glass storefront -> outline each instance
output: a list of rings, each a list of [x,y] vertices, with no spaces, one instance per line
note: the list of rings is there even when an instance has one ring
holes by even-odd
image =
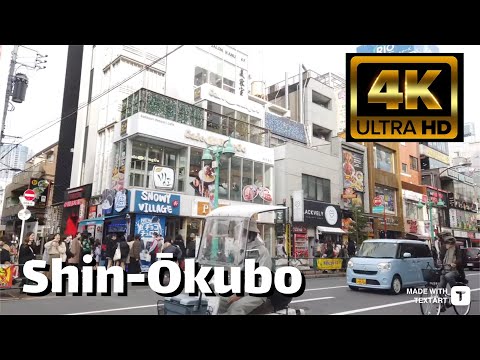
[[[188,147],[174,149],[159,143],[155,144],[153,140],[149,142],[142,140],[135,139],[131,141],[131,156],[130,161],[129,186],[133,186],[145,188],[155,188],[152,173],[155,166],[165,166],[173,169],[175,177],[174,191],[184,191],[185,187],[185,179]]]
[[[173,191],[185,193],[189,195],[207,197],[214,188],[215,178],[215,170],[202,162],[203,149],[194,147],[184,147],[174,148],[175,145],[170,145],[150,139],[145,139],[137,137],[129,142],[131,149],[130,167],[127,186],[151,189],[155,189],[154,181],[152,172],[155,166],[162,166],[172,168],[175,174]],[[219,189],[219,199],[235,201],[246,201],[261,204],[271,204],[271,200],[260,189],[267,188],[271,194],[273,183],[273,166],[259,162],[234,156],[230,159],[222,159],[220,168]],[[242,190],[249,185],[253,187],[253,194],[252,199],[243,197]],[[190,163],[187,162],[190,157]]]

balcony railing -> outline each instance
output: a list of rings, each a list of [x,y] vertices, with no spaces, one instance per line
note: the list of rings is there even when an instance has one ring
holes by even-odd
[[[270,132],[263,127],[210,111],[146,89],[140,89],[122,101],[121,118],[122,120],[131,116],[136,113],[141,112],[205,130],[231,137],[231,138],[245,141],[268,147],[270,142]]]

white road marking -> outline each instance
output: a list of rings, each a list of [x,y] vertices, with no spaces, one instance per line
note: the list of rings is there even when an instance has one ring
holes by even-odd
[[[336,286],[328,287],[318,288],[306,289],[305,292],[312,291],[325,290],[329,289],[344,288],[349,287],[346,285],[342,286]]]
[[[120,308],[101,310],[90,311],[84,312],[76,313],[64,314],[67,315],[81,315],[96,314],[110,312],[131,310],[144,308],[155,307],[158,305],[156,304],[152,304],[154,305],[149,305],[137,306]],[[332,299],[335,297],[320,297],[322,298],[318,298],[304,299],[292,301],[292,303],[298,303],[303,302],[316,301],[328,299]]]
[[[356,313],[369,311],[384,308],[398,306],[410,303],[414,303],[416,300],[414,299],[412,300],[404,301],[376,306],[364,308],[357,309],[348,311],[331,314],[329,315],[347,315]],[[471,292],[478,291],[480,290],[480,288],[476,288],[478,289],[471,289]]]
[[[333,299],[336,297],[322,297],[320,298],[316,298],[304,299],[291,301],[291,303],[297,303],[306,302],[322,300],[329,299]]]
[[[143,283],[145,280],[145,276],[142,274],[127,274],[127,282],[130,283]]]
[[[138,306],[119,308],[112,309],[100,310],[92,311],[76,313],[64,314],[65,315],[80,315],[95,314],[109,312],[122,311],[136,309],[144,308],[155,307],[158,305],[156,304],[152,304],[154,305],[148,305]]]

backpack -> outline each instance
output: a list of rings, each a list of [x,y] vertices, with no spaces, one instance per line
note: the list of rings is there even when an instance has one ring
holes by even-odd
[[[178,245],[172,245],[176,247],[175,251],[176,250],[174,254],[174,256],[178,261],[182,260],[182,257],[183,253],[181,249]]]

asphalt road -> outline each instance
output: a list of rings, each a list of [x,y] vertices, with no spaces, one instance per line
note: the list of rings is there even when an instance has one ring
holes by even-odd
[[[415,295],[409,295],[405,293],[398,295],[391,295],[383,292],[362,290],[354,292],[347,287],[345,277],[337,278],[308,279],[305,293],[292,301],[292,307],[304,309],[307,315],[346,315],[350,314],[361,315],[421,315],[419,304],[415,302]],[[146,286],[129,288],[128,296],[76,296],[68,295],[64,297],[52,295],[41,297],[28,297],[18,300],[4,296],[0,297],[0,315],[32,314],[41,315],[63,314],[68,315],[106,314],[119,315],[157,315],[156,302],[161,298]],[[480,270],[467,272],[467,276],[471,290],[472,305],[470,315],[480,315]],[[451,308],[441,315],[456,315]]]

